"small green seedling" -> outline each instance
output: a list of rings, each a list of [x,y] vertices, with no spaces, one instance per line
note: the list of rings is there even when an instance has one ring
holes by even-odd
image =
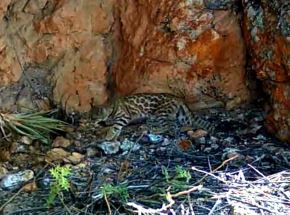
[[[181,166],[177,166],[175,170],[177,175],[176,178],[177,179],[186,179],[187,184],[191,178],[191,175],[189,171],[185,169]]]
[[[126,184],[116,185],[115,186],[111,184],[107,183],[106,183],[101,186],[101,190],[103,197],[109,198],[108,199],[112,197],[112,196],[120,198],[120,199],[122,203],[126,203],[127,202],[129,197],[128,188]]]
[[[170,176],[168,168],[162,166],[162,173],[164,176],[166,182],[166,186],[170,187],[171,190],[175,192],[177,192],[183,189],[184,189],[188,188],[190,179],[191,179],[191,175],[190,172],[181,166],[176,166],[175,170],[172,176],[171,174]],[[161,188],[161,192],[163,192],[166,190]]]
[[[66,166],[60,167],[62,166],[57,165],[57,166],[49,170],[50,173],[54,180],[55,181],[51,184],[50,191],[47,201],[47,205],[49,206],[53,205],[54,202],[56,197],[63,191],[68,191],[70,187],[70,183],[68,178],[71,174],[71,170],[70,167]]]

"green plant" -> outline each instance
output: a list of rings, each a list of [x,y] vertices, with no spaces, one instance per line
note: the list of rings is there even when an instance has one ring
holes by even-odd
[[[128,188],[126,184],[115,185],[115,186],[111,184],[107,183],[106,183],[101,186],[101,191],[104,198],[111,198],[113,196],[119,198],[120,198],[121,203],[125,203],[127,202],[129,197]]]
[[[18,134],[26,136],[33,140],[37,139],[44,143],[49,143],[50,141],[49,137],[50,133],[54,133],[57,131],[62,131],[69,125],[62,121],[45,116],[46,113],[38,112],[36,113],[26,113],[12,114],[8,114],[0,113],[0,130],[3,134],[5,138],[6,134],[5,133],[5,128]]]
[[[181,166],[177,166],[176,169],[175,168],[177,174],[176,179],[186,179],[187,184],[191,178],[191,175],[189,171],[185,169]]]
[[[169,182],[170,177],[168,171],[168,169],[164,166],[162,166],[162,174],[164,175],[166,182]]]
[[[188,188],[190,179],[191,179],[191,175],[189,171],[180,166],[177,166],[175,169],[173,177],[172,175],[171,177],[168,170],[169,169],[163,166],[162,167],[162,173],[164,176],[166,183],[167,186],[174,191],[177,191]],[[165,189],[161,188],[161,192],[164,193],[165,191]]]
[[[54,202],[56,197],[63,191],[68,191],[70,187],[69,179],[68,178],[71,174],[71,168],[67,166],[64,166],[62,167],[58,165],[57,166],[49,170],[50,173],[54,180],[50,187],[50,192],[47,201],[47,205],[49,206],[53,204]]]

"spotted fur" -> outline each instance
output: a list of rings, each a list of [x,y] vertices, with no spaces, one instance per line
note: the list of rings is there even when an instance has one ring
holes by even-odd
[[[110,140],[116,139],[120,134],[123,128],[131,122],[138,119],[143,118],[147,118],[156,120],[161,127],[165,125],[169,121],[174,121],[180,125],[187,125],[192,126],[196,128],[201,128],[206,130],[212,133],[214,130],[210,123],[202,119],[198,116],[191,113],[189,109],[182,99],[180,99],[170,94],[160,93],[156,94],[150,93],[145,93],[141,94],[137,94],[121,98],[120,98],[112,104],[106,107],[100,108],[97,114],[99,119],[98,121],[105,121],[106,124],[110,126],[105,139]]]

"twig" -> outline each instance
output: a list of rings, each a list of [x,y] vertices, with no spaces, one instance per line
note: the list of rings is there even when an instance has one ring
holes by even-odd
[[[188,201],[190,212],[191,215],[194,215],[195,214],[192,206],[192,202],[189,194],[186,196],[188,197]]]
[[[0,207],[0,211],[4,211],[3,210],[9,203],[13,201],[15,197],[19,195],[21,192],[22,190],[23,192],[24,187],[21,188],[9,199]]]
[[[110,205],[108,200],[107,197],[106,193],[104,191],[104,197],[106,204],[108,208],[109,215],[112,215],[112,213]]]
[[[45,209],[46,210],[50,208],[46,207],[35,207],[33,208],[28,208],[24,209],[22,208],[18,210],[13,211],[12,213],[15,214],[24,214],[26,212],[30,212],[40,210],[44,210]]]
[[[217,200],[212,208],[208,214],[208,215],[212,215],[215,211],[215,210],[217,207],[221,202],[220,198],[219,200],[218,198]]]
[[[219,179],[220,180],[221,180],[225,183],[228,183],[226,182],[225,181],[213,175],[213,173],[214,173],[224,166],[224,165],[233,160],[237,158],[240,155],[236,155],[222,162],[222,164],[220,165],[212,171],[209,173],[203,171],[203,173],[205,173],[207,174],[200,179],[200,180],[193,184],[194,186],[199,184],[205,180],[208,176],[209,175],[210,175]],[[195,169],[192,169],[197,171],[199,170],[194,167],[191,167]]]
[[[279,214],[278,211],[275,212],[272,210],[259,205],[256,203],[251,203],[240,199],[235,197],[231,197],[232,200],[246,204],[249,204],[250,205],[266,211],[271,213],[271,214],[275,213],[273,214]]]
[[[194,191],[199,190],[204,186],[200,185],[197,185],[199,186],[195,186],[187,190],[183,191],[173,194],[171,194],[171,197],[175,197],[174,198],[179,196],[188,194]]]
[[[172,207],[175,203],[174,199],[173,198],[183,195],[185,195],[197,190],[201,189],[202,187],[202,185],[198,185],[200,186],[196,186],[184,191],[179,192],[174,194],[172,194],[169,192],[167,192],[166,197],[166,198],[169,203],[165,205],[162,205],[162,207],[158,209],[146,208],[145,208],[141,205],[132,202],[128,202],[127,205],[132,207],[136,209],[139,214],[141,214],[141,212],[145,214],[158,214],[162,212],[163,211],[165,211]]]
[[[94,215],[97,213],[91,213],[83,210],[76,207],[72,206],[72,209],[75,211],[77,211],[81,213],[81,214],[90,215]]]
[[[63,197],[63,193],[61,192],[57,195],[59,195],[59,199],[60,199],[62,204],[65,208],[67,212],[71,215],[73,215],[71,211],[64,202],[63,200],[64,198]]]
[[[246,164],[250,167],[262,177],[268,181],[269,182],[271,181],[263,174],[253,166],[250,164]]]
[[[200,184],[206,177],[211,176],[215,178],[220,181],[221,181],[226,184],[228,184],[228,182],[224,180],[217,176],[216,176],[212,173],[197,169],[198,168],[192,167],[192,170],[200,172],[205,174],[205,176],[193,185]]]

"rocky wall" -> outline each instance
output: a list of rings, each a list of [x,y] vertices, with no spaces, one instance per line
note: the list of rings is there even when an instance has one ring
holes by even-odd
[[[245,48],[238,19],[239,15],[232,10],[230,6],[222,4],[226,1],[213,2],[210,4],[202,1],[166,0],[154,1],[144,0],[140,1],[128,0],[121,0],[117,5],[118,18],[117,22],[117,30],[121,53],[114,71],[117,90],[121,95],[143,92],[168,92],[185,96],[186,100],[197,108],[202,108],[222,105],[228,108],[233,108],[245,103],[249,100],[245,71],[246,55]]]
[[[162,0],[158,1],[142,0],[86,0],[0,0],[0,110],[13,111],[21,111],[35,109],[49,109],[53,105],[57,105],[71,112],[75,111],[86,112],[93,106],[101,105],[110,100],[111,93],[119,96],[142,92],[168,92],[184,97],[191,106],[197,109],[211,107],[223,106],[229,109],[238,107],[252,99],[254,94],[248,74],[253,72],[262,83],[263,89],[269,97],[267,128],[283,140],[289,140],[289,93],[289,71],[290,65],[289,40],[289,3],[285,0],[266,1],[234,0]]]
[[[274,0],[270,2],[265,0],[257,1],[243,1],[244,6],[243,29],[248,50],[249,56],[249,64],[252,68],[252,71],[256,73],[257,78],[262,82],[264,92],[267,93],[269,105],[267,109],[268,114],[267,117],[266,125],[271,132],[281,139],[290,141],[290,11],[290,2],[286,0]]]
[[[56,0],[5,0],[0,2],[0,78],[0,86],[13,86],[13,90],[11,88],[0,91],[2,95],[0,101],[7,109],[18,109],[30,102],[31,104],[35,99],[35,89],[31,85],[31,81],[43,83],[42,77],[35,74],[33,80],[29,80],[31,75],[24,75],[34,67],[35,67],[47,74],[46,77],[47,89],[51,88],[52,93],[49,99],[53,103],[65,108],[69,111],[88,111],[92,105],[99,105],[106,101],[108,96],[107,92],[108,64],[112,51],[110,32],[113,24],[113,0],[102,1]],[[15,86],[22,76],[27,80],[33,91],[24,95],[27,101],[21,103],[17,97],[10,98],[14,88],[18,89],[22,86]],[[42,100],[43,95],[36,95]],[[42,88],[41,83],[37,88]]]

